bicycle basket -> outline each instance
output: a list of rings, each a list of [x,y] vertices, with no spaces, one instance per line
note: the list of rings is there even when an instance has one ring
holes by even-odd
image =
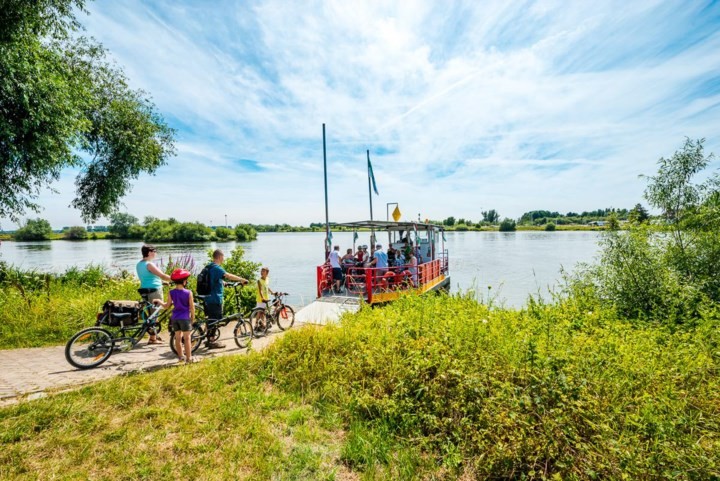
[[[107,326],[120,326],[121,320],[110,314],[114,313],[129,313],[132,315],[122,318],[122,324],[127,326],[138,323],[140,315],[140,303],[136,301],[120,300],[108,300],[103,306],[103,312],[109,314],[109,315],[105,317]]]

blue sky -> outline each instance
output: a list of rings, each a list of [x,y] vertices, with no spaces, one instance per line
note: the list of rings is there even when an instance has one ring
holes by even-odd
[[[637,175],[654,173],[656,161],[681,147],[685,136],[707,139],[706,150],[720,153],[720,2],[639,1],[443,2],[407,1],[239,2],[100,0],[89,4],[90,16],[80,16],[89,34],[105,45],[136,87],[150,92],[159,110],[178,131],[178,155],[154,176],[142,177],[124,203],[129,213],[219,224],[240,222],[305,224],[323,220],[322,123],[327,123],[331,221],[346,221],[369,218],[365,150],[369,148],[380,195],[373,198],[376,217],[384,218],[386,202],[398,202],[405,219],[453,216],[479,220],[482,210],[497,209],[503,217],[517,217],[529,210],[582,211],[605,207],[631,207],[642,200],[644,181]],[[68,171],[55,186],[59,193],[42,194],[43,216],[56,226],[82,224],[78,213],[68,206],[72,197],[74,172]]]

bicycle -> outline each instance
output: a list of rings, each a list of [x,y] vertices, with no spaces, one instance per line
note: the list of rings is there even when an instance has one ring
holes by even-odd
[[[289,329],[294,325],[295,315],[293,308],[284,304],[283,299],[289,293],[276,292],[272,301],[265,307],[257,307],[251,312],[250,319],[251,326],[256,337],[265,336],[274,323],[283,331]]]
[[[248,347],[253,336],[253,331],[251,323],[243,317],[242,313],[238,309],[238,312],[221,319],[197,319],[193,324],[193,329],[191,335],[191,351],[194,353],[199,347],[204,339],[209,342],[216,342],[220,337],[220,329],[237,320],[237,323],[233,330],[234,341],[239,348],[244,349]],[[240,297],[237,287],[243,285],[237,281],[233,283],[225,283],[225,287],[232,287],[236,303],[240,310]],[[196,314],[204,311],[202,305],[208,296],[204,295],[199,295],[195,296],[199,303],[196,303]],[[170,344],[171,349],[177,356],[176,348],[173,338],[174,333],[171,333]]]
[[[158,333],[161,329],[160,315],[163,310],[162,306],[155,305],[144,300],[139,302],[133,301],[107,301],[103,307],[103,312],[98,314],[95,326],[81,330],[71,337],[65,348],[65,358],[73,366],[79,369],[87,369],[96,367],[104,363],[115,351],[129,351],[142,339],[144,335],[152,330]]]

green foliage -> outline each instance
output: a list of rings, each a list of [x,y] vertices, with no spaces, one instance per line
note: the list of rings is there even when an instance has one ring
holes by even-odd
[[[572,298],[552,307],[531,301],[524,311],[491,310],[467,297],[422,296],[404,298],[381,309],[363,308],[358,315],[344,317],[340,325],[291,332],[267,352],[265,373],[279,387],[320,405],[339,408],[351,432],[344,450],[346,462],[362,470],[377,464],[391,469],[398,464],[396,443],[428,453],[452,480],[463,474],[466,479],[651,479],[677,476],[678,466],[698,479],[711,479],[720,475],[720,382],[714,374],[720,366],[718,312],[709,312],[694,330],[672,333],[660,327],[629,325],[598,304],[578,305]],[[416,471],[407,479],[433,479]]]
[[[442,224],[446,226],[454,226],[456,222],[455,218],[452,216],[450,216],[442,221]]]
[[[44,240],[49,239],[52,233],[52,229],[48,221],[40,218],[28,219],[24,225],[13,234],[14,239],[21,241]]]
[[[481,212],[483,218],[483,222],[486,222],[490,224],[494,224],[498,223],[499,219],[500,219],[499,212],[494,209],[489,209],[491,210]]]
[[[116,212],[111,214],[109,217],[110,221],[110,225],[108,231],[118,238],[129,238],[129,231],[132,226],[136,225],[138,221],[137,217],[127,213]]]
[[[88,238],[88,233],[85,227],[81,226],[72,226],[64,231],[63,234],[64,238],[68,240],[83,240]]]
[[[257,239],[257,232],[251,225],[247,224],[238,224],[235,228],[235,236],[238,241],[243,242],[251,241]]]
[[[188,223],[181,223],[172,218],[167,220],[154,220],[144,228],[144,240],[147,242],[169,242],[173,241],[182,242],[200,242],[209,240],[212,230],[208,227],[198,222]]]
[[[606,221],[611,214],[615,214],[619,220],[625,220],[629,218],[631,212],[626,209],[605,208],[592,211],[584,211],[581,213],[569,212],[564,215],[556,211],[538,210],[526,212],[519,219],[518,224],[530,226],[541,226],[551,222],[557,225],[584,224],[591,222],[602,221]]]
[[[84,0],[48,0],[41,2],[6,0],[0,9],[0,98],[0,172],[0,216],[15,220],[28,209],[37,210],[36,200],[41,190],[58,179],[63,168],[70,167],[81,169],[76,179],[77,197],[71,202],[88,222],[114,211],[130,187],[130,182],[142,173],[152,173],[174,153],[173,138],[175,132],[166,125],[144,92],[130,89],[123,73],[106,59],[106,52],[101,45],[78,35],[80,27],[75,15],[84,12]]]
[[[0,263],[0,336],[3,340],[0,349],[8,349],[22,347],[33,347],[65,343],[73,333],[80,329],[94,324],[96,314],[107,299],[138,299],[136,278],[126,273],[119,276],[110,276],[99,266],[90,266],[84,269],[72,268],[61,274],[50,274],[33,271],[25,271]]]
[[[219,239],[222,240],[226,240],[232,238],[230,237],[234,237],[234,233],[232,229],[225,227],[217,227],[214,232],[215,236]]]
[[[547,231],[555,231],[556,229],[556,225],[553,223],[551,222],[546,224],[544,230]]]
[[[619,234],[611,224],[601,244],[601,262],[596,266],[583,270],[574,281],[593,290],[599,299],[611,302],[622,315],[632,319],[645,319],[665,322],[669,324],[692,323],[696,321],[704,304],[709,301],[720,302],[720,233],[720,195],[717,176],[712,175],[700,184],[693,181],[709,165],[712,157],[703,155],[702,140],[695,142],[687,140],[682,150],[677,152],[669,159],[660,158],[657,176],[650,177],[645,195],[651,205],[664,213],[666,223],[649,228],[646,223],[631,223],[627,231]]]
[[[504,232],[508,232],[515,231],[516,229],[516,223],[513,219],[506,218],[500,223],[499,227],[499,231]]]
[[[607,218],[607,229],[612,231],[616,231],[618,230],[620,226],[619,221],[617,214],[613,212]]]
[[[628,216],[628,220],[633,223],[641,223],[646,222],[649,218],[649,214],[647,210],[642,206],[639,202],[630,212]]]

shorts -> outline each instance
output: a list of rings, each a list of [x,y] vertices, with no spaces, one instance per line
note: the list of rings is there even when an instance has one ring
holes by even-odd
[[[343,277],[341,268],[337,268],[333,267],[332,269],[333,273],[333,279],[336,280],[342,280]]]
[[[264,302],[257,302],[256,307],[256,308],[260,308],[267,309],[268,305],[268,303]]]
[[[146,288],[137,289],[144,301],[151,302],[156,299],[164,302],[163,289],[161,288],[157,288],[153,290]]]
[[[171,322],[172,329],[176,331],[188,332],[192,331],[192,322],[188,319],[172,319]]]
[[[207,319],[213,319],[218,320],[223,318],[223,304],[210,304],[206,303],[204,307],[204,311]]]

